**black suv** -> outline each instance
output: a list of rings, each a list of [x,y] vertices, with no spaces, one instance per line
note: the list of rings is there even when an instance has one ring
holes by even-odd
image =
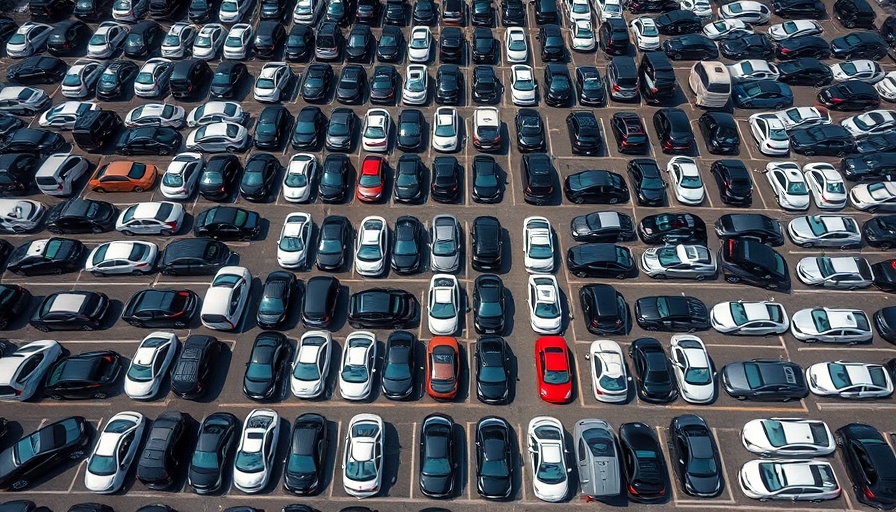
[[[603,284],[592,284],[581,287],[579,294],[581,307],[584,314],[584,321],[589,332],[596,335],[626,335],[629,330],[629,309],[624,297],[611,286]]]
[[[501,224],[497,218],[490,216],[480,216],[475,219],[473,225],[471,233],[472,239],[472,265],[474,269],[481,272],[492,271],[499,271],[502,263],[502,252],[503,248]]]
[[[834,15],[843,26],[850,29],[855,28],[874,29],[874,22],[876,18],[875,12],[866,0],[837,0],[833,6]]]
[[[524,198],[527,203],[539,205],[543,205],[551,201],[553,197],[554,170],[549,156],[544,153],[533,153],[524,155],[522,160],[523,164],[523,171],[522,176],[524,192]]]
[[[629,37],[628,28],[624,19],[620,18],[609,18],[604,21],[599,30],[599,45],[607,55],[622,55],[626,53],[630,44]]]
[[[212,366],[222,349],[221,343],[214,337],[202,335],[190,335],[186,340],[171,372],[171,391],[184,399],[195,399],[201,397],[207,390],[209,386],[208,379]]]

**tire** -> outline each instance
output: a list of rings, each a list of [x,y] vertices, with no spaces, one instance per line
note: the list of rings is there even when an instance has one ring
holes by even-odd
[[[811,150],[805,150],[803,153],[804,156],[813,156],[815,155],[815,151]]]
[[[133,192],[135,192],[139,193],[144,191],[145,190],[141,187],[138,186],[133,189]]]
[[[87,325],[83,325],[81,329],[83,331],[93,331],[95,330],[93,326]]]
[[[802,244],[800,244],[800,247],[806,248],[810,248],[814,247],[814,243],[812,242],[806,242]]]
[[[886,242],[879,244],[879,246],[878,247],[885,250],[889,250],[892,246],[890,243]]]
[[[77,450],[73,452],[68,456],[72,459],[77,459],[83,457],[85,451],[81,450]]]
[[[122,230],[121,233],[126,236],[130,236],[131,237],[135,235],[134,233],[128,230]]]
[[[92,232],[95,234],[99,234],[104,232],[103,228],[100,226],[93,226],[92,228]]]
[[[746,401],[746,396],[738,396],[735,398],[739,401]]]
[[[99,193],[106,193],[106,190],[104,188],[100,187],[93,190],[96,192]]]
[[[706,276],[702,275],[700,275],[696,277],[697,282],[698,281],[704,281]]]
[[[611,204],[617,204],[618,202],[618,198],[614,198],[616,197],[612,198],[611,198],[608,203]]]
[[[162,230],[161,232],[160,230],[160,235],[165,236],[170,236],[174,233],[170,230]]]
[[[233,153],[237,151],[237,149],[236,148],[232,146],[229,146],[225,149],[227,153]]]
[[[13,483],[10,487],[13,490],[22,490],[28,487],[29,485],[29,481],[25,479],[21,479]]]
[[[96,277],[105,277],[103,276],[105,275],[100,272],[95,271],[91,272],[91,274]]]
[[[673,55],[673,59],[676,60],[680,60],[682,59],[682,55],[678,53],[674,54]]]
[[[184,322],[175,322],[174,325],[175,329],[176,328],[182,329],[186,327],[186,323]]]
[[[50,331],[50,330],[47,326],[40,324],[35,326],[34,327],[38,330],[46,333]]]
[[[577,204],[583,204],[584,202],[584,198],[580,197],[576,197],[574,200],[574,203]]]
[[[843,23],[844,27],[849,28],[851,28],[850,29],[855,27],[855,22],[852,20],[844,20]]]
[[[56,394],[52,394],[48,397],[53,400],[62,400],[62,399],[61,395]]]
[[[107,394],[103,392],[98,392],[93,395],[94,398],[99,399],[103,399],[107,398]]]
[[[728,276],[724,279],[729,283],[730,283],[734,284],[739,283],[741,279],[737,276]]]

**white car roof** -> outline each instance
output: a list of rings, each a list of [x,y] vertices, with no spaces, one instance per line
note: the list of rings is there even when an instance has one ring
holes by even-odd
[[[500,117],[497,108],[491,107],[480,107],[475,110],[475,119],[478,126],[493,126],[500,127]]]
[[[512,67],[512,71],[516,80],[533,80],[533,75],[532,71],[530,67],[525,65],[516,65]]]
[[[265,64],[259,74],[259,78],[273,78],[279,69],[285,66],[285,64],[279,62],[277,63],[271,63]]]
[[[128,115],[132,120],[145,118],[148,117],[163,117],[164,110],[169,104],[161,103],[147,103],[139,106],[132,110]],[[174,112],[178,109],[175,109],[171,112]]]

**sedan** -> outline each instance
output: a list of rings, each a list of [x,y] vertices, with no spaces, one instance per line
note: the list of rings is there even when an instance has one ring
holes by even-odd
[[[187,22],[181,21],[173,24],[169,29],[161,45],[161,56],[165,58],[174,59],[179,59],[185,57],[187,53],[191,52],[193,42],[198,33],[198,28]]]
[[[790,457],[794,458],[827,456],[833,453],[837,447],[834,437],[826,423],[820,420],[793,418],[750,419],[742,428],[741,439],[744,446],[747,450],[763,457]]]
[[[866,288],[872,285],[875,279],[870,266],[865,258],[859,257],[838,257],[822,256],[820,257],[806,257],[799,261],[796,268],[796,272],[800,280],[805,284],[812,286],[821,286],[826,288],[854,290],[860,288]]]
[[[751,27],[741,20],[735,19],[720,19],[720,20],[706,24],[702,30],[703,35],[714,41],[723,41],[740,38],[754,33]]]
[[[143,414],[128,411],[119,413],[111,417],[99,434],[97,442],[93,452],[88,459],[84,481],[85,486],[89,491],[99,494],[109,494],[114,493],[120,489],[141,444],[147,422]]]
[[[549,273],[554,271],[554,257],[553,232],[550,223],[545,217],[527,217],[524,221],[524,252],[525,256],[524,263],[528,273]]]
[[[246,128],[239,124],[223,121],[200,126],[189,134],[185,142],[185,148],[189,151],[197,151],[209,153],[222,152],[239,152],[244,151],[250,147],[252,140]]]
[[[389,336],[386,343],[381,382],[383,395],[390,400],[401,400],[411,397],[416,391],[416,351],[417,341],[414,335],[406,331],[392,331]]]
[[[512,483],[514,466],[513,451],[516,442],[512,437],[510,427],[506,421],[494,416],[486,416],[479,420],[476,427],[475,437],[476,455],[476,484],[478,494],[484,498],[492,500],[506,499],[511,494],[513,487]]]
[[[766,108],[779,109],[792,106],[794,97],[790,86],[784,83],[771,80],[760,80],[758,81],[735,84],[732,88],[732,101],[737,108],[750,109]]]
[[[861,247],[861,235],[857,222],[851,216],[825,215],[812,215],[794,218],[788,225],[787,232],[794,244],[807,248],[814,247],[839,247],[843,249],[849,249]]]
[[[760,301],[756,302],[738,301],[717,303],[710,312],[710,318],[712,326],[717,332],[734,335],[780,335],[789,329],[789,318],[783,306],[777,302]]]
[[[746,463],[739,472],[738,477],[741,489],[746,496],[763,501],[770,500],[783,500],[794,501],[801,500],[817,502],[824,500],[830,500],[839,497],[841,489],[830,463],[820,459],[804,460],[753,460]],[[766,475],[783,475],[786,477],[770,479]]]
[[[283,485],[286,490],[299,495],[308,495],[316,493],[320,490],[323,484],[329,445],[329,432],[326,419],[321,415],[313,413],[304,413],[295,419],[290,437],[290,444],[284,470],[284,478]]]
[[[768,30],[768,35],[775,41],[781,41],[807,35],[819,35],[823,33],[824,29],[818,21],[806,19],[800,19],[798,20],[793,20],[770,26]]]
[[[720,18],[727,20],[739,20],[745,23],[761,25],[767,23],[771,15],[771,11],[769,7],[756,1],[750,0],[742,0],[723,5],[719,10]]]
[[[540,334],[559,334],[562,330],[563,319],[559,288],[556,278],[551,275],[542,275],[530,275],[528,279],[528,293],[527,300],[530,316],[530,324],[533,331]]]
[[[185,122],[185,109],[179,106],[167,103],[144,103],[128,112],[124,119],[124,125],[128,128],[146,127],[149,126],[168,127],[176,129],[181,129]]]
[[[313,222],[309,214],[298,212],[287,214],[278,242],[277,261],[281,267],[289,269],[305,269],[308,265],[309,248],[311,241],[311,235],[313,227]]]
[[[666,171],[669,173],[673,186],[674,195],[678,201],[684,205],[691,206],[696,206],[702,203],[705,198],[705,188],[696,162],[693,158],[686,156],[674,156],[667,165]]]
[[[783,210],[808,210],[810,201],[810,196],[804,176],[797,164],[793,162],[770,162],[766,167],[765,173],[774,195]]]
[[[205,25],[201,28],[193,42],[192,51],[192,55],[196,58],[206,60],[211,60],[217,57],[218,54],[224,45],[227,33],[223,25],[216,23],[210,23]]]
[[[672,448],[670,458],[684,490],[688,495],[705,498],[718,496],[724,489],[722,472],[723,468],[714,435],[702,417],[690,414],[674,417],[670,425],[670,444]]]
[[[438,215],[433,218],[430,230],[430,239],[431,267],[434,272],[456,272],[460,266],[461,240],[460,227],[456,218],[450,215]]]
[[[177,151],[181,144],[182,137],[178,131],[173,128],[165,127],[144,126],[137,128],[123,130],[115,146],[115,152],[121,155],[168,155]]]
[[[648,275],[656,279],[675,278],[683,278],[701,280],[715,277],[718,269],[714,255],[703,245],[693,245],[679,244],[659,247],[649,247],[643,254],[641,260],[641,268]]]
[[[90,96],[95,89],[98,81],[107,66],[101,62],[84,59],[75,62],[68,70],[62,81],[61,91],[66,98],[84,98]],[[135,89],[135,93],[140,94]]]
[[[461,300],[459,286],[456,278],[449,274],[436,274],[431,280],[429,289],[428,312],[428,326],[431,333],[438,335],[453,335],[459,327],[459,318],[461,311]]]
[[[538,379],[538,388],[541,399],[549,403],[563,404],[568,403],[572,396],[572,371],[569,356],[569,350],[564,339],[559,336],[542,336],[536,341],[535,350],[536,354],[535,363]]]
[[[714,366],[702,341],[699,337],[687,334],[673,335],[671,339],[670,358],[673,373],[682,397],[689,403],[703,404],[712,402],[715,398],[715,391],[716,387]]]
[[[150,289],[137,291],[126,304],[122,313],[122,320],[137,327],[185,328],[191,324],[199,306],[199,298],[197,294],[189,290],[169,290]]]
[[[823,107],[816,107],[796,106],[775,113],[775,115],[781,122],[788,131],[800,128],[807,128],[820,125],[827,125],[831,124],[831,118],[829,112]]]
[[[458,150],[460,146],[460,138],[459,117],[456,109],[451,107],[441,107],[436,110],[433,120],[432,146],[436,151],[445,152],[453,152]]]
[[[88,41],[87,52],[87,57],[92,58],[105,59],[109,58],[122,47],[129,33],[129,29],[127,25],[114,21],[105,21],[100,23],[97,29]]]
[[[124,384],[124,391],[131,398],[135,400],[150,400],[156,396],[178,349],[179,342],[178,338],[174,333],[160,331],[149,334],[141,341],[136,350],[126,373]]]
[[[537,416],[530,421],[527,432],[527,443],[532,474],[532,483],[534,492],[537,498],[550,503],[560,502],[566,499],[569,492],[569,473],[572,469],[567,467],[566,457],[565,434],[562,424],[556,418],[545,416]]]
[[[893,469],[896,465],[896,457],[889,443],[877,429],[869,425],[860,423],[851,423],[835,431],[845,463],[848,475],[853,485],[853,490],[858,501],[875,508],[884,509],[892,508],[896,502],[896,493],[886,484],[894,479]]]
[[[266,331],[257,335],[247,362],[243,380],[243,393],[252,400],[267,400],[273,398],[279,389],[282,373],[290,348],[286,337],[281,333],[270,331]]]
[[[638,298],[636,302],[636,319],[640,327],[649,331],[693,332],[697,330],[706,330],[709,326],[707,309],[704,303],[697,298],[686,296],[663,295]]]
[[[796,339],[808,342],[843,343],[847,344],[870,343],[873,335],[869,319],[862,310],[828,308],[824,308],[810,308],[797,311],[791,319],[791,331]]]
[[[834,82],[842,82],[850,80],[856,80],[868,83],[874,84],[880,81],[884,78],[885,72],[877,62],[867,59],[857,59],[833,64],[830,66],[833,76]]]
[[[625,403],[628,399],[629,383],[631,379],[628,374],[623,352],[619,344],[614,341],[605,339],[592,342],[585,358],[590,361],[590,370],[592,382],[592,389],[596,400],[607,403]]]
[[[239,421],[231,413],[219,412],[207,416],[202,422],[199,428],[197,442],[192,454],[188,472],[188,483],[197,494],[208,494],[216,492],[222,487],[224,468],[233,449],[236,439]]]
[[[809,387],[813,394],[820,396],[833,396],[850,399],[883,398],[889,397],[894,391],[890,373],[884,365],[854,362],[837,361],[817,363],[806,369],[806,376],[809,382]]]
[[[784,123],[774,114],[754,114],[749,117],[750,130],[752,135],[758,146],[760,153],[771,156],[786,156],[790,150],[790,140],[786,131]]]
[[[896,210],[896,183],[890,182],[878,182],[874,183],[861,183],[853,187],[849,193],[850,202],[856,209],[873,213],[880,211],[892,212]]]
[[[243,492],[252,494],[262,491],[267,485],[273,471],[274,458],[276,454],[280,430],[280,418],[278,413],[271,409],[253,409],[245,419],[233,463],[233,486]]]
[[[847,200],[846,188],[841,174],[833,165],[825,162],[806,164],[803,168],[805,181],[817,208],[824,210],[834,210],[843,208]]]
[[[644,423],[634,422],[622,424],[619,428],[619,438],[625,477],[624,481],[628,480],[627,492],[628,498],[633,501],[647,503],[665,501],[667,496],[666,482],[668,478],[663,452],[654,430]]]
[[[430,498],[442,498],[449,497],[453,494],[458,464],[455,458],[454,432],[455,424],[451,417],[441,414],[435,413],[427,416],[423,421],[420,432],[419,486],[422,493]]]
[[[429,27],[423,26],[416,26],[411,29],[410,36],[408,40],[408,59],[412,62],[428,63],[431,55],[432,35]]]
[[[728,68],[732,82],[747,82],[763,80],[778,80],[779,73],[775,64],[759,59],[745,59],[728,66]]]
[[[522,64],[516,64],[511,67],[511,98],[514,105],[521,106],[530,106],[537,105],[538,101],[536,92],[537,86],[532,68],[530,66]]]
[[[651,403],[669,403],[675,400],[678,395],[670,362],[663,347],[658,340],[651,338],[641,338],[634,341],[629,348],[629,354],[633,362],[635,373],[636,388],[638,396],[641,400]]]
[[[120,274],[144,275],[152,272],[158,255],[158,248],[154,243],[138,241],[116,241],[101,244],[92,250],[88,257],[85,266],[85,271],[99,277]]]
[[[810,393],[801,367],[797,364],[787,361],[754,359],[749,361],[735,362],[725,365],[721,372],[721,381],[727,394],[739,400],[786,401],[803,399]]]
[[[648,51],[659,50],[660,44],[659,32],[653,19],[648,17],[641,17],[633,19],[629,24],[635,43],[639,50]]]
[[[343,399],[352,401],[367,400],[370,396],[372,389],[377,358],[377,342],[374,334],[368,331],[354,331],[346,338],[342,356],[338,380],[339,392]]]
[[[298,344],[292,366],[292,371],[290,379],[291,392],[298,398],[311,399],[319,397],[325,390],[327,383],[327,377],[329,372],[332,347],[331,334],[327,331],[307,331],[302,336]]]
[[[504,39],[504,52],[505,58],[508,63],[525,63],[528,59],[528,46],[526,33],[524,29],[520,27],[508,27],[505,32]]]
[[[253,89],[253,96],[256,101],[265,102],[278,102],[282,100],[287,88],[291,83],[294,75],[289,65],[284,62],[271,62],[264,65],[260,71],[255,81]]]
[[[369,109],[365,116],[361,131],[361,136],[362,146],[365,151],[386,153],[389,149],[389,145],[391,122],[391,118],[388,112],[384,109]]]
[[[376,414],[364,413],[353,416],[347,427],[342,464],[342,481],[345,492],[359,498],[375,496],[380,491],[383,475],[384,440],[385,436],[383,419]]]

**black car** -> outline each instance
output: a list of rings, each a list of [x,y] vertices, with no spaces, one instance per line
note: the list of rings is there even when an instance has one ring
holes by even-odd
[[[842,157],[856,151],[856,142],[852,135],[841,125],[819,125],[807,128],[794,130],[789,133],[791,151],[808,156],[821,155]]]
[[[450,497],[454,491],[455,473],[459,467],[455,458],[454,433],[455,423],[450,417],[439,413],[429,414],[425,419],[421,427],[419,445],[419,486],[422,493],[427,496],[434,498],[441,498]]]
[[[82,21],[75,19],[69,19],[55,24],[47,41],[47,51],[53,55],[60,56],[69,55],[79,49],[82,45],[90,36],[91,32],[88,26]],[[1,41],[6,39],[0,36]]]
[[[357,0],[355,15],[356,24],[363,24],[372,25],[376,23],[379,16],[380,4],[379,0]]]
[[[715,154],[738,154],[739,150],[740,140],[736,122],[731,114],[720,112],[705,112],[698,120],[698,126],[703,136],[705,142],[710,153]]]
[[[335,313],[335,307],[340,288],[339,282],[335,277],[327,276],[316,276],[309,279],[306,283],[301,310],[302,323],[305,327],[322,328],[327,328],[332,321]]]
[[[604,20],[599,29],[597,35],[598,43],[600,47],[606,55],[623,55],[627,53],[630,45],[629,32],[626,22],[621,18],[609,18]]]
[[[75,3],[73,15],[85,21],[93,22],[102,20],[107,14],[111,6],[111,0],[82,0]]]
[[[777,57],[782,60],[788,60],[804,58],[826,59],[830,57],[831,51],[828,42],[820,36],[814,35],[806,35],[786,39],[782,41],[777,42],[775,50]]]
[[[0,453],[0,489],[23,490],[29,487],[32,482],[43,477],[64,465],[81,458],[91,443],[90,425],[83,417],[75,416],[46,424]],[[26,451],[22,447],[32,447]]]
[[[257,148],[271,150],[279,150],[287,138],[292,126],[293,120],[292,116],[286,108],[280,105],[266,106],[259,116],[255,128],[254,143]]]
[[[348,108],[341,107],[333,110],[329,120],[325,136],[325,145],[328,150],[333,151],[342,151],[346,152],[351,151],[352,143],[354,138],[356,121],[356,117],[353,111]]]
[[[892,47],[896,44],[896,16],[890,14],[882,23],[878,29],[878,31],[882,38]]]
[[[228,263],[233,253],[225,243],[207,238],[182,238],[169,243],[159,257],[156,267],[161,274],[174,276],[183,275],[213,275],[222,267]]]
[[[126,304],[121,316],[122,320],[136,327],[145,328],[177,328],[181,329],[191,325],[194,317],[199,310],[200,301],[198,295],[193,291],[184,289],[180,290],[147,289],[136,292]]]
[[[5,329],[9,326],[10,322],[14,322],[20,319],[30,304],[33,295],[28,290],[21,286],[13,284],[4,284],[0,286],[0,329]],[[4,258],[12,249],[8,242],[2,246],[4,253]],[[2,356],[4,351],[0,351],[0,356]]]
[[[655,431],[644,423],[634,422],[620,425],[619,430],[619,437],[625,481],[630,482],[626,487],[628,498],[633,501],[645,503],[656,503],[665,501],[667,497],[666,483],[668,478],[663,452],[657,439]]]
[[[510,368],[511,361],[509,348],[504,339],[498,336],[484,336],[479,338],[476,344],[475,360],[476,368],[476,388],[477,398],[482,402],[488,404],[503,404],[508,402],[509,396],[511,375]]]
[[[280,165],[278,160],[272,155],[268,153],[254,153],[246,162],[245,169],[239,186],[239,190],[241,197],[249,201],[260,202],[266,201],[271,195],[274,185],[275,180],[279,173]]]
[[[334,73],[331,65],[327,63],[315,63],[308,66],[305,72],[301,87],[301,94],[303,99],[308,103],[323,102],[329,98],[329,92],[332,84],[335,79]]]
[[[597,67],[593,66],[580,66],[576,68],[576,82],[579,103],[585,106],[600,107],[606,105],[606,95],[600,73]]]
[[[278,329],[284,322],[289,312],[293,294],[296,288],[296,278],[294,272],[276,271],[270,273],[266,278],[261,298],[259,302],[256,318],[256,323],[261,327],[267,329]]]
[[[47,214],[45,227],[50,233],[57,234],[103,233],[114,229],[118,214],[117,208],[109,202],[73,197],[53,206]]]
[[[502,237],[502,228],[497,218],[490,216],[480,216],[475,218],[471,229],[472,245],[472,252],[471,256],[473,268],[478,271],[497,271],[501,268],[503,246]]]
[[[862,232],[865,240],[870,246],[883,249],[888,249],[896,245],[896,215],[878,215],[867,221],[863,224]]]
[[[276,55],[279,47],[282,46],[287,36],[283,25],[277,20],[263,20],[258,23],[257,31],[253,40],[253,49],[256,57],[260,59],[273,59]]]
[[[672,244],[693,243],[706,245],[707,235],[705,223],[699,216],[688,213],[676,213],[668,212],[654,215],[646,216],[638,223],[638,235],[645,244]]]
[[[234,207],[219,206],[210,208],[201,212],[197,215],[194,230],[194,236],[204,236],[217,239],[234,239],[249,240],[255,238],[261,231],[261,218],[256,212]]]
[[[555,178],[555,172],[549,156],[544,153],[523,154],[523,171],[521,174],[525,202],[538,205],[543,205],[551,201],[554,194],[554,190],[553,186]]]
[[[637,193],[638,203],[643,206],[663,206],[666,202],[666,184],[662,177],[662,174],[655,160],[642,158],[630,160],[627,166],[628,174]]]
[[[798,400],[808,396],[809,391],[802,368],[798,364],[787,361],[754,359],[749,361],[735,362],[725,365],[721,372],[721,382],[726,392],[731,396],[740,400],[783,401]]]
[[[49,370],[44,385],[44,396],[54,399],[85,399],[89,398],[104,399],[110,395],[114,395],[118,389],[117,379],[121,372],[122,364],[121,356],[113,351],[94,351],[60,358]]]
[[[367,62],[370,56],[370,50],[373,37],[369,26],[364,24],[357,24],[352,29],[347,39],[345,47],[346,55],[349,62]]]
[[[167,155],[175,153],[181,145],[182,137],[179,131],[171,127],[148,126],[123,130],[118,139],[115,150],[120,155]]]
[[[702,31],[703,21],[693,11],[680,9],[676,9],[665,13],[655,19],[655,25],[660,34],[667,35],[676,35],[696,33]]]
[[[289,344],[285,335],[278,332],[267,331],[260,333],[256,338],[246,368],[243,381],[243,392],[249,398],[255,400],[267,400],[273,398],[278,390],[284,368],[289,357]]]
[[[476,486],[478,494],[487,499],[497,500],[508,498],[512,492],[513,484],[513,469],[515,465],[513,458],[513,447],[516,441],[507,422],[500,418],[493,416],[485,416],[477,424],[475,436],[476,458]]]
[[[503,334],[505,322],[504,286],[500,277],[490,274],[478,276],[474,283],[473,294],[473,303],[474,325],[478,334]]]
[[[842,453],[849,478],[858,501],[871,507],[883,510],[890,510],[896,507],[896,489],[892,486],[896,478],[896,456],[884,436],[875,428],[869,425],[860,423],[851,423],[836,430],[836,439]]]
[[[833,39],[830,44],[833,58],[844,59],[866,59],[879,60],[888,54],[889,48],[886,42],[876,32],[866,31],[858,31]]]
[[[225,412],[216,412],[206,417],[202,422],[198,432],[198,439],[192,454],[188,472],[188,482],[195,493],[203,495],[214,493],[222,488],[224,468],[230,463],[229,458],[235,450],[235,446],[239,432],[239,420],[232,414]]]
[[[332,153],[327,155],[324,161],[320,178],[318,185],[318,196],[323,203],[338,203],[345,199],[347,190],[349,185],[349,177],[352,172],[351,164],[347,156],[342,154]]]
[[[670,444],[672,448],[670,458],[684,490],[688,495],[704,498],[716,497],[723,491],[724,487],[720,457],[713,434],[702,417],[691,414],[674,417],[670,425]]]
[[[102,292],[82,291],[52,293],[44,297],[34,312],[29,323],[39,331],[46,332],[53,330],[79,330],[90,331],[100,329],[110,303],[108,296]]]
[[[136,474],[138,480],[151,490],[163,490],[170,487],[174,482],[181,464],[182,452],[186,447],[188,439],[188,426],[192,426],[185,415],[176,411],[166,411],[161,414],[153,421],[144,446],[138,460]]]
[[[719,45],[720,52],[723,57],[734,60],[747,59],[771,59],[775,53],[775,47],[769,38],[763,34],[752,34],[722,42]]]
[[[629,249],[625,247],[609,243],[587,243],[587,244],[572,246],[567,250],[566,261],[569,272],[579,277],[606,278],[615,278],[620,279],[632,276],[636,271],[635,262]]]
[[[404,0],[387,0],[383,23],[385,24],[384,29],[389,26],[404,26],[406,22],[405,9],[405,4]]]
[[[442,28],[439,43],[439,57],[442,62],[463,63],[464,47],[465,40],[461,28],[450,26]]]
[[[210,88],[210,96],[213,98],[232,98],[241,86],[240,82],[248,75],[246,65],[240,62],[225,60],[220,63],[216,69],[212,78]]]
[[[422,238],[422,226],[416,218],[411,216],[402,216],[397,219],[394,231],[394,239],[391,254],[390,267],[400,274],[412,274],[420,270],[422,262],[423,247]]]
[[[27,242],[17,248],[12,252],[7,260],[6,270],[21,276],[30,276],[50,274],[59,274],[77,271],[83,268],[82,259],[86,251],[84,245],[78,240],[54,237],[44,241]]]
[[[707,307],[701,300],[689,296],[667,295],[642,297],[638,299],[635,306],[635,317],[639,326],[648,331],[691,332],[709,329],[709,319]]]
[[[6,73],[7,80],[23,85],[50,84],[60,82],[64,77],[68,68],[64,61],[56,57],[41,55],[33,55],[26,58],[20,62],[9,67]]]
[[[313,413],[305,413],[295,419],[290,437],[290,445],[284,469],[284,478],[283,485],[285,490],[300,495],[310,495],[318,493],[322,488],[324,481],[324,473],[329,444],[329,431],[326,420],[323,416]]]
[[[399,160],[395,172],[394,197],[396,202],[412,204],[419,203],[424,197],[425,184],[423,175],[424,167],[420,157],[414,154],[403,154]]]
[[[461,175],[463,171],[455,156],[438,156],[432,160],[432,175],[430,191],[431,197],[436,201],[442,203],[454,203],[458,198],[460,194]]]
[[[319,144],[320,140],[319,136],[326,122],[325,118],[319,107],[313,106],[305,106],[300,111],[297,117],[295,127],[291,139],[291,144],[293,148],[298,150],[305,149],[315,149]]]
[[[385,397],[392,400],[400,400],[410,397],[416,388],[416,348],[417,342],[414,335],[406,331],[392,331],[387,339],[385,348],[386,352],[383,359],[382,390]]]
[[[195,23],[202,23],[208,21],[211,17],[213,12],[217,11],[216,0],[191,0],[188,7],[188,13],[187,13],[189,21]]]
[[[752,203],[752,181],[750,177],[750,173],[745,166],[740,160],[720,160],[715,162],[711,165],[710,170],[718,186],[722,202],[728,205],[743,206],[750,206]]]
[[[284,17],[287,1],[285,0],[259,0],[259,15],[260,19],[270,19],[279,20]]]
[[[406,152],[413,152],[421,150],[422,146],[424,130],[424,120],[422,112],[416,109],[402,109],[399,115],[396,131],[396,144],[399,149]]]
[[[585,111],[574,111],[567,115],[566,121],[568,133],[573,154],[594,155],[600,152],[602,141],[599,125],[592,110]]]
[[[623,203],[629,201],[629,191],[622,176],[614,172],[603,170],[588,170],[568,175],[564,181],[564,193],[569,201],[578,204],[586,203],[593,204],[610,204]]]
[[[369,88],[370,94],[370,102],[374,104],[386,104],[390,105],[395,104],[398,98],[397,89],[397,84],[399,76],[394,66],[387,65],[376,66],[373,75],[370,80]]]
[[[189,399],[197,399],[204,395],[209,386],[209,375],[217,358],[222,350],[222,345],[215,337],[194,334],[187,337],[180,352],[172,367],[171,374],[171,388],[172,392],[182,398]]]
[[[830,68],[820,62],[815,58],[804,57],[795,60],[779,62],[777,65],[779,73],[778,81],[791,85],[823,86],[829,84],[833,79],[833,74]]]
[[[503,89],[496,75],[492,66],[477,66],[473,69],[472,88],[473,103],[486,104],[495,104],[499,102]]]
[[[497,42],[492,35],[491,29],[481,27],[477,27],[474,31],[472,42],[472,59],[474,63],[485,64],[491,64],[495,62],[497,55]]]
[[[865,154],[868,153],[891,152],[896,151],[896,132],[889,132],[885,133],[875,134],[863,138],[862,140],[856,142],[855,150],[859,153]]]
[[[637,393],[642,400],[652,403],[668,403],[674,401],[679,394],[672,376],[672,371],[669,361],[661,343],[653,338],[641,338],[634,341],[630,347],[629,354],[633,361]]]
[[[433,0],[416,0],[413,6],[412,17],[414,24],[431,25],[437,20],[438,14],[437,8]]]
[[[165,34],[160,25],[154,21],[146,20],[142,20],[131,27],[125,40],[124,45],[124,55],[130,58],[145,59],[157,51]]]
[[[725,280],[731,283],[736,283],[740,282],[768,289],[788,291],[790,287],[790,279],[787,265],[782,256],[769,246],[751,239],[741,239],[733,238],[725,241],[720,249],[719,256],[719,263]]]
[[[0,146],[0,153],[9,153],[24,152],[37,153],[47,155],[57,152],[67,143],[60,133],[38,128],[20,128],[7,136]]]
[[[379,40],[377,43],[376,56],[380,62],[400,62],[403,50],[406,45],[404,37],[399,27],[392,25],[385,25]],[[390,4],[398,4],[398,2],[387,2]]]
[[[838,0],[834,2],[833,9],[834,15],[843,26],[849,29],[856,28],[874,29],[874,22],[876,18],[876,13],[866,0]]]
[[[896,152],[883,152],[874,154],[864,154],[859,156],[844,158],[841,164],[841,170],[846,180],[856,182],[882,179],[889,180],[896,176]]]
[[[773,80],[759,80],[751,82],[735,84],[732,88],[732,102],[736,108],[745,109],[769,108],[780,109],[791,107],[793,103],[793,94],[789,85]]]
[[[565,106],[570,102],[573,96],[573,85],[567,69],[564,64],[552,63],[548,63],[545,68],[544,74],[545,92],[544,94],[545,102],[548,106],[560,107]]]
[[[723,242],[729,239],[748,239],[774,246],[778,246],[784,244],[784,237],[780,223],[776,220],[762,214],[745,213],[741,214],[724,214],[714,224],[716,234]]]
[[[584,316],[584,321],[589,332],[596,335],[624,335],[628,333],[630,327],[629,316],[629,309],[624,297],[611,286],[604,284],[591,284],[581,287],[579,294],[580,303]]]
[[[559,26],[554,24],[541,25],[537,38],[541,43],[541,51],[540,56],[544,62],[563,62],[565,59],[565,44],[561,30]]]
[[[662,43],[662,49],[668,58],[675,60],[714,60],[718,58],[719,52],[715,42],[701,34],[687,34],[685,35],[667,39]]]
[[[336,100],[341,103],[346,104],[359,104],[364,102],[364,91],[367,80],[366,71],[359,65],[344,65],[336,86]]]
[[[374,288],[352,294],[349,300],[348,317],[349,324],[355,328],[374,328],[397,329],[412,328],[417,325],[419,307],[415,296],[403,290],[388,288]]]
[[[653,122],[662,146],[663,153],[670,154],[675,154],[688,153],[692,151],[695,145],[694,135],[687,114],[678,107],[660,109],[653,115]]]
[[[207,200],[220,201],[227,199],[232,193],[242,171],[242,167],[240,162],[236,155],[229,154],[225,155],[216,155],[209,159],[200,176],[199,180],[199,194]]]
[[[824,4],[818,0],[773,0],[773,10],[775,14],[783,18],[788,19],[798,18],[799,19],[823,19],[826,15],[826,10]]]
[[[133,61],[127,60],[117,60],[108,65],[102,74],[96,86],[95,94],[98,99],[108,101],[123,97],[131,86],[139,71],[138,67]]]
[[[578,242],[618,242],[632,240],[635,236],[632,219],[626,213],[608,212],[595,212],[575,217],[570,223],[570,229],[574,240]]]
[[[473,200],[478,203],[497,203],[501,202],[503,189],[502,184],[505,180],[494,158],[487,155],[475,155],[472,168],[473,173],[472,194]]]
[[[518,110],[515,116],[515,125],[517,136],[517,147],[521,152],[525,152],[545,149],[546,141],[544,126],[540,115],[537,110],[533,109],[524,108]]]
[[[491,0],[473,0],[471,8],[471,21],[472,25],[477,26],[492,27],[494,24],[494,12],[492,6]]]
[[[441,105],[459,105],[463,88],[464,79],[459,67],[453,64],[444,64],[439,66],[436,76],[435,93],[435,102]]]
[[[523,26],[525,23],[525,6],[521,0],[502,0],[501,5],[501,24],[506,27],[511,26]],[[545,20],[546,24],[550,20]]]
[[[308,60],[313,52],[314,46],[314,32],[312,27],[300,24],[294,24],[287,37],[285,48],[285,58],[289,61],[298,61],[300,62]],[[330,5],[336,4],[341,6],[344,2],[331,2]]]
[[[873,316],[874,324],[879,335],[887,341],[891,343],[896,343],[896,307],[892,306],[888,306],[876,311]],[[872,271],[875,272],[875,286],[884,291],[893,291],[896,287],[894,284],[894,267],[893,260],[889,260],[872,265]]]

